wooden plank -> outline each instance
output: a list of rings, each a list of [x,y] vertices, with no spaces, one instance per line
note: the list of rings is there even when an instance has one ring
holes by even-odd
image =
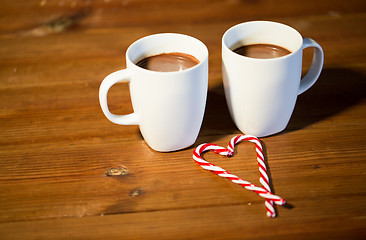
[[[273,239],[274,234],[279,239],[323,239],[324,236],[336,239],[362,239],[366,236],[364,231],[365,221],[364,217],[356,217],[344,215],[345,209],[337,206],[344,206],[348,209],[358,202],[337,199],[318,202],[315,207],[327,214],[322,216],[313,212],[314,206],[309,200],[302,201],[301,207],[306,209],[306,214],[294,214],[296,208],[281,214],[281,218],[270,219],[255,215],[260,205],[248,205],[204,207],[181,210],[158,211],[89,217],[56,219],[35,221],[8,223],[0,225],[0,232],[5,232],[4,238],[9,239],[17,238],[28,239],[64,239],[65,237],[75,239],[168,239],[190,239],[194,238],[205,239]],[[353,208],[353,212],[359,210]]]
[[[324,1],[308,0],[310,1],[264,0],[260,1],[252,0],[241,1],[237,0],[221,1],[204,0],[200,1],[178,0],[173,2],[161,0],[157,1],[143,0],[102,0],[86,1],[64,0],[55,1],[45,0],[37,0],[16,2],[9,0],[2,0],[2,7],[7,10],[0,25],[0,33],[11,33],[16,32],[39,35],[50,32],[59,32],[66,28],[74,29],[79,27],[94,28],[137,26],[148,26],[190,24],[209,22],[219,23],[223,21],[232,21],[241,22],[254,19],[271,19],[285,16],[298,17],[318,15],[327,15],[336,17],[344,14],[365,12],[366,8],[363,0],[353,0],[351,5],[349,2],[340,0],[334,1],[328,0]]]

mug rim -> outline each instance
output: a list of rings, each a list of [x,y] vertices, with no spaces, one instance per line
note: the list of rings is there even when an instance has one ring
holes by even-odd
[[[126,59],[134,69],[138,69],[140,71],[147,72],[151,74],[162,74],[166,75],[171,74],[179,74],[191,71],[193,71],[198,68],[208,60],[208,54],[209,54],[207,46],[200,40],[196,38],[189,35],[178,33],[170,33],[166,32],[168,33],[158,33],[145,36],[137,40],[131,44],[128,48],[126,52]],[[137,65],[138,60],[136,62],[132,60],[130,55],[132,50],[139,44],[141,44],[146,41],[149,41],[149,39],[157,38],[161,38],[164,37],[173,37],[189,39],[198,43],[200,49],[204,52],[203,57],[199,58],[191,53],[184,52],[178,51],[180,50],[167,52],[162,51],[158,51],[161,52],[156,54],[160,54],[174,52],[178,52],[191,55],[200,61],[199,62],[199,63],[189,68],[179,71],[170,71],[168,72],[156,71],[143,68]],[[140,59],[142,59],[150,56],[154,56],[155,54],[151,55],[147,55]],[[128,68],[128,63],[127,66]]]
[[[294,55],[299,51],[302,50],[303,40],[303,38],[301,34],[294,28],[285,24],[279,22],[262,20],[259,20],[255,21],[250,21],[237,24],[227,29],[223,35],[222,40],[222,47],[236,56],[237,56],[241,57],[245,59],[249,59],[255,61],[277,61],[279,60],[288,58]],[[251,25],[254,24],[265,24],[269,25],[270,24],[279,26],[283,28],[285,28],[293,32],[297,37],[299,41],[299,43],[295,50],[292,50],[284,46],[279,45],[277,44],[273,44],[282,47],[292,52],[284,56],[272,58],[256,58],[244,56],[233,51],[230,47],[232,47],[233,46],[228,46],[226,42],[230,35],[232,31],[233,31],[238,28],[240,28],[247,25]],[[258,44],[272,44],[274,43],[266,42],[258,42]]]

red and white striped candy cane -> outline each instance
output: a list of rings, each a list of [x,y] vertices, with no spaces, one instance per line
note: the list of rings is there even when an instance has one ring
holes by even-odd
[[[269,183],[269,179],[267,173],[266,166],[264,162],[264,158],[262,146],[258,138],[250,135],[238,135],[230,140],[228,147],[224,148],[214,144],[208,143],[202,144],[197,147],[193,152],[193,158],[203,169],[209,170],[222,177],[227,178],[233,182],[238,184],[247,189],[255,192],[261,197],[265,198],[265,204],[267,211],[267,217],[275,217],[276,215],[275,209],[273,205],[274,203],[278,205],[284,205],[285,201],[284,199],[271,193],[271,189]],[[235,175],[230,173],[222,168],[215,165],[204,160],[201,156],[201,154],[207,151],[211,150],[218,154],[230,157],[234,154],[234,146],[244,140],[254,143],[256,145],[257,159],[259,167],[260,175],[260,182],[263,188],[261,188],[249,182],[242,179]]]

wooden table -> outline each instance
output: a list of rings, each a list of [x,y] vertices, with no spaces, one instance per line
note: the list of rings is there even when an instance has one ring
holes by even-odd
[[[366,239],[366,96],[366,4],[364,0],[309,0],[305,1],[277,0],[180,0],[174,1],[152,0],[53,0],[22,1],[2,0],[0,6],[0,229],[0,239]],[[211,142],[225,146],[232,137],[240,133],[230,119],[223,92],[221,72],[221,38],[226,29],[241,22],[260,19],[282,22],[299,30],[303,36],[313,38],[323,46],[325,53],[324,69],[318,82],[307,92],[299,96],[294,113],[286,130],[279,134],[261,139],[265,147],[266,159],[275,193],[285,198],[292,208],[277,207],[278,217],[273,219],[266,217],[263,199],[241,187],[200,168],[192,159],[192,150],[202,142]],[[210,55],[209,90],[205,117],[198,139],[192,147],[172,153],[158,153],[149,148],[142,139],[137,126],[120,126],[107,121],[99,106],[98,91],[101,81],[107,74],[125,67],[125,51],[130,44],[141,37],[160,32],[177,32],[191,35],[201,40],[208,46]],[[229,159],[210,153],[206,153],[205,158],[257,185],[259,177],[253,143],[240,143],[235,156]],[[109,99],[111,110],[119,115],[132,111],[127,84],[119,84],[111,88]],[[105,172],[112,168],[120,168],[121,176],[108,177]],[[311,51],[306,51],[304,62],[309,63]],[[304,64],[305,72],[310,64]]]

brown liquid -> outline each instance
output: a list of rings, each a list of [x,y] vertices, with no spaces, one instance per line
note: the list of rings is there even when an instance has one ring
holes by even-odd
[[[252,44],[250,45],[245,45],[237,48],[233,50],[234,52],[247,57],[264,59],[281,57],[287,55],[291,53],[292,52],[280,46],[269,44]]]
[[[154,71],[164,72],[181,71],[185,69],[187,69],[196,65],[199,63],[199,60],[192,56],[188,54],[176,52],[172,52],[174,53],[164,53],[152,56],[147,57],[141,60],[137,63],[137,65],[143,68]]]

